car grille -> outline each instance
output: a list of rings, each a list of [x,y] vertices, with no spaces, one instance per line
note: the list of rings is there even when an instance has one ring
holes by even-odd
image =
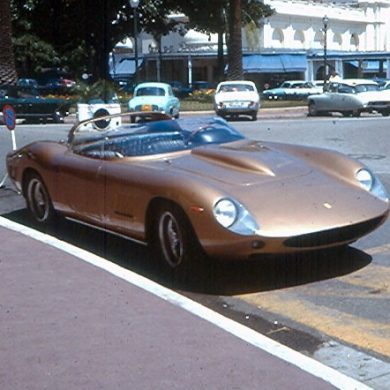
[[[324,246],[340,243],[353,241],[370,232],[383,222],[386,216],[383,216],[360,223],[347,226],[314,233],[311,233],[294,237],[287,239],[284,243],[286,247],[297,248],[306,248]]]

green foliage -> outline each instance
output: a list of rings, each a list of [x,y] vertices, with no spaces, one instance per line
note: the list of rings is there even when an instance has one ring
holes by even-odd
[[[19,76],[36,74],[41,72],[42,68],[50,66],[59,66],[61,63],[61,58],[50,43],[48,43],[31,34],[25,34],[13,39],[13,43],[15,52],[15,59],[19,72]]]
[[[212,103],[215,90],[213,89],[199,89],[201,90],[196,90],[193,92],[189,94],[188,98],[186,98],[186,100],[190,100],[198,102],[208,103]]]
[[[14,39],[19,66],[27,73],[35,73],[40,67],[58,66],[70,68],[77,78],[84,72],[91,73],[94,79],[104,78],[108,79],[108,56],[115,44],[134,31],[134,16],[128,0],[10,0],[12,14]],[[201,1],[197,0],[141,0],[137,12],[138,28],[150,33],[157,38],[165,35],[175,27],[175,23],[167,18],[173,12],[182,12],[189,17],[188,28],[193,28],[205,32],[224,33],[228,31],[229,9],[230,0]],[[243,25],[259,22],[261,16],[267,16],[273,11],[260,0],[240,0],[242,5],[242,17]],[[27,53],[27,42],[32,43],[36,48]]]
[[[75,97],[81,103],[97,103],[101,102],[110,103],[118,102],[118,96],[117,91],[118,89],[115,84],[109,81],[103,79],[91,84],[81,81],[77,82],[75,87],[72,89],[72,93]]]

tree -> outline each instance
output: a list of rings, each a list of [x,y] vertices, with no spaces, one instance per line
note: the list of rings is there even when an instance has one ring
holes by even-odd
[[[12,84],[16,83],[17,77],[14,56],[12,40],[11,14],[10,11],[10,0],[0,0],[0,68],[0,84]]]
[[[199,2],[199,0],[171,0],[170,5],[172,9],[186,14],[189,18],[188,26],[202,32],[218,33],[218,79],[222,79],[224,74],[224,67],[223,36],[227,37],[226,42],[228,49],[228,61],[229,77],[242,78],[242,52],[241,27],[249,23],[258,27],[262,17],[270,16],[273,12],[271,7],[258,0],[215,0],[207,2]]]
[[[37,43],[42,42],[50,43],[53,49],[53,64],[48,63],[44,66],[59,65],[56,59],[61,58],[61,66],[70,68],[77,75],[84,73],[89,73],[93,75],[93,79],[109,79],[108,58],[116,43],[127,36],[132,34],[134,24],[133,11],[130,7],[128,0],[31,0],[27,1],[17,0],[12,0],[14,11],[14,23],[17,33],[15,38],[21,40],[23,36],[28,34],[35,37]],[[143,29],[157,36],[165,34],[172,28],[172,24],[165,22],[170,11],[165,0],[141,0],[137,10],[138,16],[139,30]],[[41,62],[41,68],[44,62],[43,58],[35,58]]]
[[[229,19],[229,37],[228,60],[228,79],[235,80],[239,80],[243,78],[242,57],[242,38],[241,29],[242,25],[241,10],[241,0],[230,0],[229,3],[230,8]]]

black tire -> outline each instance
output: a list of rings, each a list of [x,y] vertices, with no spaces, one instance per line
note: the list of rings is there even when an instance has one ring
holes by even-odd
[[[352,112],[352,116],[355,117],[360,117],[361,113],[361,111],[359,110],[355,110]]]
[[[308,112],[309,116],[318,116],[319,114],[318,110],[317,109],[316,105],[313,101],[309,101],[308,108]]]
[[[54,209],[52,203],[49,193],[41,177],[36,173],[31,173],[28,178],[25,187],[25,195],[27,207],[29,211],[35,220],[40,223],[44,224],[48,224],[54,221],[56,214]]]
[[[351,117],[352,115],[352,111],[343,111],[342,113],[343,117]]]
[[[169,202],[163,202],[157,208],[155,215],[155,223],[152,229],[152,249],[155,256],[159,262],[159,267],[163,267],[163,270],[170,272],[174,279],[178,282],[188,282],[204,265],[204,261],[206,257],[197,239],[191,224],[184,212],[181,208],[174,204]]]
[[[52,116],[53,122],[56,123],[64,123],[64,118],[61,114],[57,113],[54,113]]]
[[[251,120],[254,121],[258,120],[257,119],[257,112],[254,112],[251,116]]]
[[[390,114],[390,110],[383,110],[382,112],[381,110],[381,115],[384,116],[389,116]]]

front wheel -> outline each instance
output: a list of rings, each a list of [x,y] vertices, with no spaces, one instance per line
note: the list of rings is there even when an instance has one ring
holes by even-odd
[[[352,112],[352,116],[355,117],[360,117],[361,113],[361,111],[359,110],[355,110]]]
[[[34,173],[30,175],[27,182],[25,194],[27,206],[28,209],[34,218],[37,222],[47,224],[53,221],[55,216],[55,211],[52,205],[51,199],[47,189],[41,177],[38,174]]]
[[[169,202],[162,202],[153,212],[155,221],[152,227],[152,235],[151,240],[152,248],[155,258],[158,260],[157,267],[164,273],[168,272],[173,278],[178,283],[188,282],[194,279],[203,269],[205,264],[206,256],[198,241],[193,228],[188,218],[182,209],[173,203]]]

